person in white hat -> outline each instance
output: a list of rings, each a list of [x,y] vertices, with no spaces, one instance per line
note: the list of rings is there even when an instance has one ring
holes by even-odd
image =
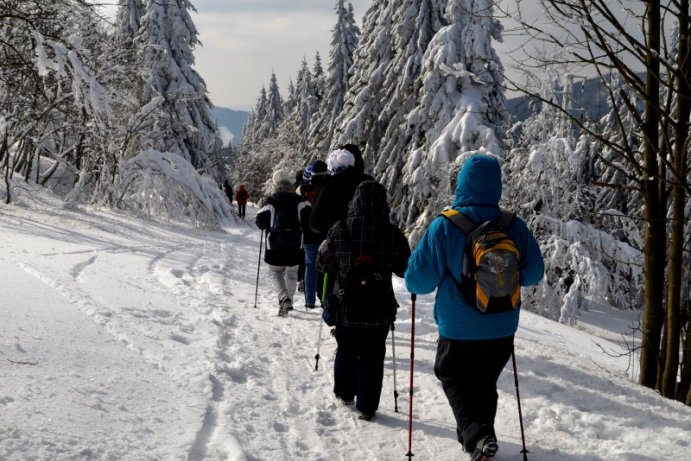
[[[307,225],[309,218],[309,203],[299,195],[294,192],[290,173],[280,168],[272,175],[273,193],[268,199],[264,207],[259,210],[255,221],[258,227],[267,234],[267,242],[264,260],[269,267],[270,278],[278,296],[279,306],[278,316],[286,316],[293,307],[293,299],[297,286],[297,276],[299,264],[303,258],[302,245],[303,228]]]

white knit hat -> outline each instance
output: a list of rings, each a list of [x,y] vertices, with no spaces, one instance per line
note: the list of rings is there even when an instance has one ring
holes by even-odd
[[[327,166],[329,171],[333,174],[337,173],[351,167],[355,166],[355,158],[353,154],[349,151],[344,149],[338,149],[333,151],[328,155],[327,160]]]
[[[274,185],[278,185],[281,182],[289,182],[289,184],[291,180],[291,176],[286,170],[280,169],[276,171],[275,171],[273,175],[272,180]]]

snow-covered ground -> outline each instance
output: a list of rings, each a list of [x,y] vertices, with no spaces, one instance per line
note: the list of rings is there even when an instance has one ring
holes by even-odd
[[[276,317],[277,306],[262,267],[257,308],[253,308],[260,233],[250,224],[255,210],[249,206],[247,223],[239,222],[224,233],[199,231],[171,224],[165,225],[112,212],[66,209],[58,199],[23,183],[16,204],[0,208],[0,460],[404,460],[407,452],[410,305],[401,281],[395,280],[401,306],[395,331],[396,371],[399,413],[394,412],[394,371],[389,337],[382,402],[376,422],[361,422],[350,409],[337,404],[332,396],[332,359],[336,342],[323,328],[318,372],[314,370],[320,321],[317,313],[303,311],[301,301],[288,319]],[[590,324],[575,329],[523,312],[516,345],[523,413],[530,460],[623,460],[634,461],[691,459],[691,409],[628,381],[629,357],[615,358],[602,351],[622,351],[613,341],[628,330],[629,320],[613,321],[611,316],[589,315]],[[465,460],[456,441],[452,414],[432,369],[437,333],[431,316],[432,296],[418,298],[416,329],[413,442],[414,460]],[[496,460],[523,460],[513,375],[510,361],[499,382],[498,436],[501,448]]]

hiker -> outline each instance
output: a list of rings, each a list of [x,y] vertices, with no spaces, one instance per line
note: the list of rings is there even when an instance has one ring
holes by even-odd
[[[352,198],[355,190],[360,183],[366,180],[373,180],[371,176],[364,174],[364,163],[361,152],[357,146],[351,144],[347,144],[336,149],[329,154],[326,162],[330,176],[315,187],[315,200],[312,211],[309,224],[313,231],[325,234],[335,222],[345,218],[348,212],[348,204]]]
[[[244,184],[241,184],[237,190],[235,198],[238,205],[238,215],[240,218],[244,218],[246,213],[246,204],[249,197],[249,193],[246,189]]]
[[[259,210],[255,221],[259,229],[267,233],[267,241],[264,259],[269,267],[270,279],[278,295],[279,307],[278,316],[286,316],[293,307],[293,298],[296,291],[298,266],[303,257],[302,250],[302,227],[307,225],[308,214],[306,210],[310,205],[299,195],[294,193],[289,174],[286,170],[279,169],[272,175],[273,193],[267,200],[263,208]]]
[[[334,363],[334,394],[343,404],[351,405],[354,400],[361,419],[369,421],[374,417],[379,405],[382,386],[386,339],[390,328],[395,319],[398,305],[392,287],[392,273],[401,277],[404,273],[411,250],[403,233],[389,221],[390,210],[386,200],[386,189],[376,181],[365,181],[358,186],[349,207],[347,218],[336,223],[328,232],[324,243],[320,246],[317,261],[318,270],[326,274],[329,290],[325,310],[335,316],[328,324],[335,325],[335,336],[338,346]]]
[[[303,243],[305,267],[304,284],[305,306],[308,310],[316,307],[316,298],[319,291],[318,284],[318,274],[316,268],[316,259],[319,246],[324,239],[325,235],[321,233],[317,233],[313,231],[308,226],[304,231],[304,238]],[[326,163],[320,160],[317,160],[306,167],[303,172],[301,185],[298,189],[299,193],[309,202],[313,204],[315,196],[314,191],[316,186],[329,175]],[[308,211],[311,217],[311,206]]]
[[[523,220],[507,213],[508,219],[500,218],[501,211],[498,205],[502,190],[501,170],[498,160],[490,155],[476,153],[466,158],[458,174],[454,200],[451,208],[432,222],[411,256],[405,278],[407,288],[411,293],[426,294],[437,290],[434,312],[439,334],[434,370],[443,387],[457,423],[457,438],[472,460],[489,459],[497,453],[498,448],[494,424],[497,407],[497,379],[512,353],[514,337],[518,325],[520,310],[514,304],[520,305],[520,286],[536,285],[544,275],[544,263],[538,244]],[[476,306],[485,299],[477,294],[483,288],[463,275],[464,264],[476,264],[475,259],[470,260],[467,244],[469,237],[452,220],[458,216],[457,211],[476,225],[488,221],[504,220],[505,232],[519,250],[513,275],[517,277],[516,292],[501,299],[508,300],[508,305],[497,309],[499,313],[483,313]],[[511,258],[514,252],[509,252],[507,258]],[[478,270],[478,280],[482,276]],[[472,288],[462,292],[468,286]]]
[[[231,205],[232,205],[233,199],[233,191],[232,187],[227,179],[224,182],[222,187]]]

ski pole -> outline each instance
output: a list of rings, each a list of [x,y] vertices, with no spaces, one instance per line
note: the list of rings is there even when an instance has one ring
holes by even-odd
[[[318,371],[318,365],[320,357],[320,347],[322,335],[323,321],[319,321],[319,331],[317,347],[317,351],[315,357],[315,371]],[[322,295],[321,302],[324,309],[325,307],[328,276],[328,273],[324,273],[323,287],[322,291]]]
[[[518,377],[516,364],[515,353],[515,349],[512,345],[512,360],[514,375],[515,386],[517,398],[519,418],[521,434],[522,444],[522,448],[523,460],[526,461],[528,460],[527,455],[529,452],[526,448],[523,422],[521,405],[520,398]]]
[[[392,322],[391,327],[392,348],[393,362],[393,376],[394,392],[395,408],[395,412],[398,412],[398,405],[397,401],[399,394],[397,390],[396,369],[396,365],[395,342],[394,335],[395,327],[395,323]]]
[[[255,294],[254,308],[257,308],[258,286],[259,282],[260,268],[261,261],[262,249],[264,238],[264,232],[262,229],[262,232],[260,240],[260,245],[258,262],[257,273],[256,281]]]
[[[411,332],[410,361],[410,377],[409,400],[408,436],[408,452],[406,455],[409,461],[411,461],[414,455],[412,451],[412,420],[413,398],[413,382],[414,360],[414,346],[415,324],[415,314],[416,294],[411,294]]]

